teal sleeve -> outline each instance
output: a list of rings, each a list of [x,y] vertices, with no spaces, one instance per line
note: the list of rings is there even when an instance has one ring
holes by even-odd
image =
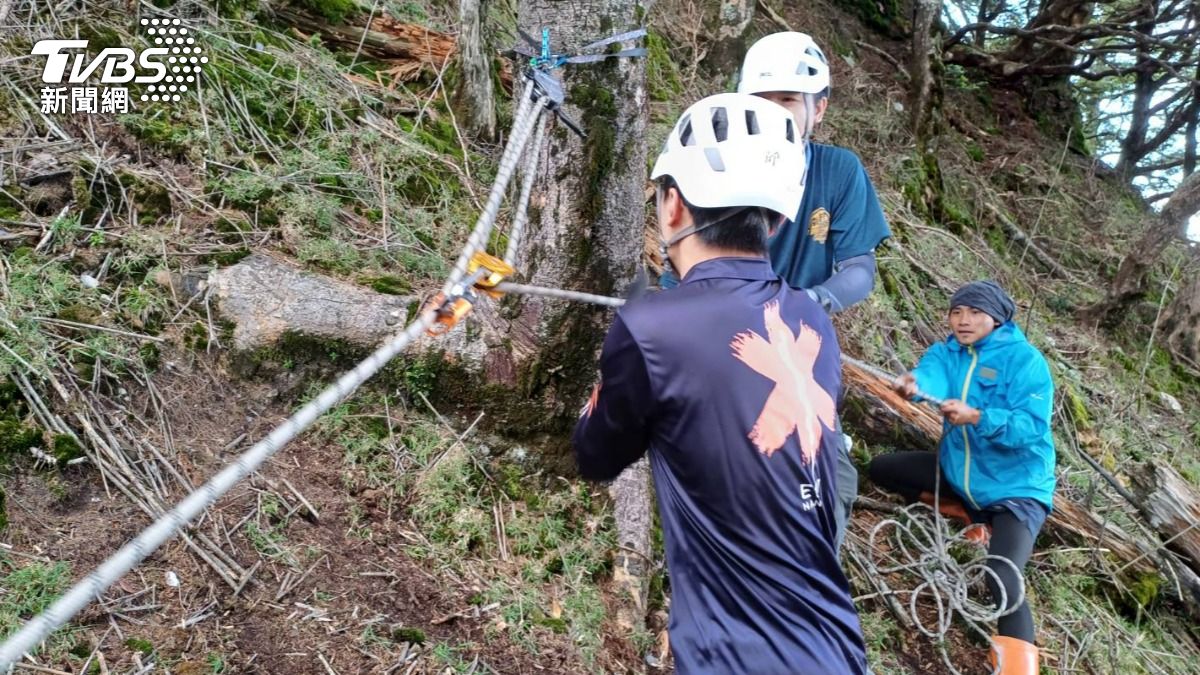
[[[944,342],[937,342],[929,348],[916,367],[912,371],[919,389],[933,397],[941,399],[950,398],[951,383],[948,378],[948,364],[950,356]]]
[[[980,420],[976,426],[979,433],[997,446],[1005,449],[1016,450],[1032,446],[1044,438],[1050,428],[1053,409],[1053,384],[1047,363],[1040,353],[1035,353],[1023,368],[1019,369],[1008,388],[1003,405],[985,407],[981,411]]]

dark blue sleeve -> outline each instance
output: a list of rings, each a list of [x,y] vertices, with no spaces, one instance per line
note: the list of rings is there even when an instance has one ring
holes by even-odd
[[[835,261],[841,261],[871,252],[891,234],[873,185],[860,160],[853,153],[846,151],[843,189],[837,192],[838,197],[833,206],[832,220],[830,226]]]
[[[645,452],[649,444],[650,431],[649,422],[652,412],[654,399],[645,362],[640,349],[618,313],[605,339],[600,362],[601,377],[584,409],[573,434],[573,442],[579,474],[586,479],[603,481],[614,479]]]

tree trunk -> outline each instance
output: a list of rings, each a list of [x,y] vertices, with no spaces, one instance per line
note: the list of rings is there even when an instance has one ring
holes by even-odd
[[[756,0],[719,0],[719,2],[705,3],[700,4],[705,8],[705,26],[707,34],[712,37],[702,62],[705,73],[710,77],[725,78],[738,72],[747,47],[744,38],[745,32],[753,18]]]
[[[377,293],[356,285],[305,272],[292,264],[265,254],[254,254],[232,266],[211,272],[206,283],[220,315],[235,322],[232,348],[243,351],[272,346],[286,333],[295,333],[322,340],[340,340],[365,349],[372,349],[407,323],[407,305],[416,298]],[[164,285],[169,284],[185,298],[205,289],[199,288],[183,289],[187,284],[177,279],[162,279]]]
[[[519,254],[527,283],[611,294],[632,277],[643,247],[645,158],[644,139],[647,117],[644,59],[614,59],[595,64],[570,66],[561,71],[566,92],[565,113],[582,124],[587,136],[583,141],[559,124],[549,135],[543,151],[546,168],[535,184],[530,211],[529,231]],[[581,407],[594,380],[596,351],[612,315],[605,310],[530,297],[515,308],[518,323],[531,327],[540,349],[531,370],[555,381],[554,396],[575,414]],[[633,467],[614,484],[619,544],[631,550],[631,555],[618,551],[614,579],[618,596],[623,596],[616,620],[632,629],[643,627],[652,517],[648,474],[643,465]],[[522,0],[518,12],[518,24],[530,35],[540,35],[543,25],[551,28],[550,39],[555,50],[566,54],[585,44],[641,25],[640,4],[635,0],[611,0],[565,3],[548,0]]]
[[[466,127],[472,135],[486,139],[494,139],[496,131],[496,115],[491,73],[492,60],[483,43],[482,19],[486,14],[486,0],[460,0],[460,29],[457,46],[461,80],[455,94],[455,107],[460,110]]]
[[[1187,176],[1167,202],[1160,214],[1150,216],[1149,223],[1141,237],[1130,248],[1128,253],[1121,263],[1108,289],[1105,299],[1081,311],[1081,317],[1092,322],[1107,326],[1112,325],[1128,306],[1145,296],[1146,290],[1146,275],[1170,243],[1184,235],[1189,220],[1200,208],[1200,171]]]
[[[280,20],[305,32],[319,34],[325,41],[353,50],[358,48],[379,58],[400,60],[403,68],[395,74],[402,79],[412,79],[424,70],[438,72],[452,56],[455,49],[454,37],[418,25],[401,22],[385,15],[375,16],[365,28],[361,25],[333,24],[326,20],[285,5],[273,7],[273,11]]]
[[[931,61],[935,56],[934,50],[933,23],[941,6],[937,0],[915,0],[914,7],[913,30],[909,71],[910,79],[910,124],[919,149],[923,149],[932,133],[933,103],[933,91],[934,83]]]
[[[1196,370],[1200,370],[1200,275],[1193,275],[1189,281],[1178,289],[1163,319],[1164,342],[1172,357],[1182,364]]]
[[[1149,57],[1148,48],[1140,42],[1136,54],[1137,64],[1144,67],[1135,74],[1129,128],[1122,142],[1120,154],[1116,169],[1125,180],[1131,180],[1138,163],[1146,154],[1147,150],[1145,144],[1149,124],[1152,99],[1158,90],[1155,79],[1157,69],[1148,62]],[[1152,22],[1137,23],[1136,30],[1147,35],[1152,34],[1154,28],[1152,18],[1158,14],[1157,2],[1153,2],[1153,11],[1149,13]]]

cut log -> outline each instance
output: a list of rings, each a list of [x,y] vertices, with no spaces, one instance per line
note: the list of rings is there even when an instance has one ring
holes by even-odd
[[[652,544],[653,508],[650,465],[644,457],[619,475],[610,488],[614,501],[614,517],[618,531],[618,549],[614,554],[612,584],[618,600],[615,620],[621,630],[630,635],[645,629],[650,573],[654,567]]]
[[[323,339],[336,339],[366,348],[375,348],[386,338],[402,329],[407,324],[407,307],[415,298],[382,294],[345,282],[304,272],[291,264],[266,254],[252,254],[235,265],[212,272],[207,282],[220,315],[237,323],[233,331],[234,347],[240,351],[274,345],[285,333],[292,332]]]
[[[1058,494],[1046,525],[1047,531],[1062,541],[1095,549],[1098,554],[1104,554],[1117,569],[1148,573],[1162,572],[1168,580],[1166,591],[1184,604],[1193,617],[1200,618],[1200,568],[1194,568],[1162,553],[1160,543],[1147,541],[1090,512],[1086,507]],[[941,418],[930,406],[914,404],[895,394],[885,381],[850,364],[843,364],[843,379],[847,395],[842,417],[854,432],[866,440],[905,449],[935,451],[942,432]],[[1143,479],[1145,485],[1158,487],[1155,505],[1149,513],[1144,505],[1138,505],[1151,527],[1165,539],[1178,535],[1172,545],[1186,538],[1185,549],[1172,548],[1195,563],[1200,557],[1190,558],[1192,554],[1200,555],[1200,526],[1195,525],[1200,514],[1200,497],[1179,477],[1155,471]]]
[[[1140,511],[1151,526],[1164,537],[1168,548],[1185,558],[1193,571],[1200,573],[1200,492],[1171,467],[1161,461],[1151,460],[1131,475],[1135,491],[1140,500]]]
[[[454,36],[429,29],[419,25],[401,22],[386,16],[376,16],[366,25],[335,24],[288,6],[278,6],[273,9],[277,17],[285,23],[304,32],[317,34],[325,41],[350,50],[358,50],[360,43],[362,51],[374,57],[384,59],[395,59],[418,64],[418,68],[428,68],[435,71],[441,69],[455,53],[456,45]]]

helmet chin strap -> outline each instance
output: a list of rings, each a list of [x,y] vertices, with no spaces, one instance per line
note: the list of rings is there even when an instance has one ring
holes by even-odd
[[[665,271],[670,272],[678,277],[677,271],[669,257],[669,249],[684,239],[701,231],[726,221],[753,208],[748,206],[734,210],[720,218],[700,226],[692,225],[680,231],[668,240],[659,237],[659,252],[662,259]]]
[[[802,137],[805,143],[811,140],[811,137],[815,128],[815,115],[816,111],[815,94],[805,93],[803,97],[806,112],[805,123],[805,127]]]

